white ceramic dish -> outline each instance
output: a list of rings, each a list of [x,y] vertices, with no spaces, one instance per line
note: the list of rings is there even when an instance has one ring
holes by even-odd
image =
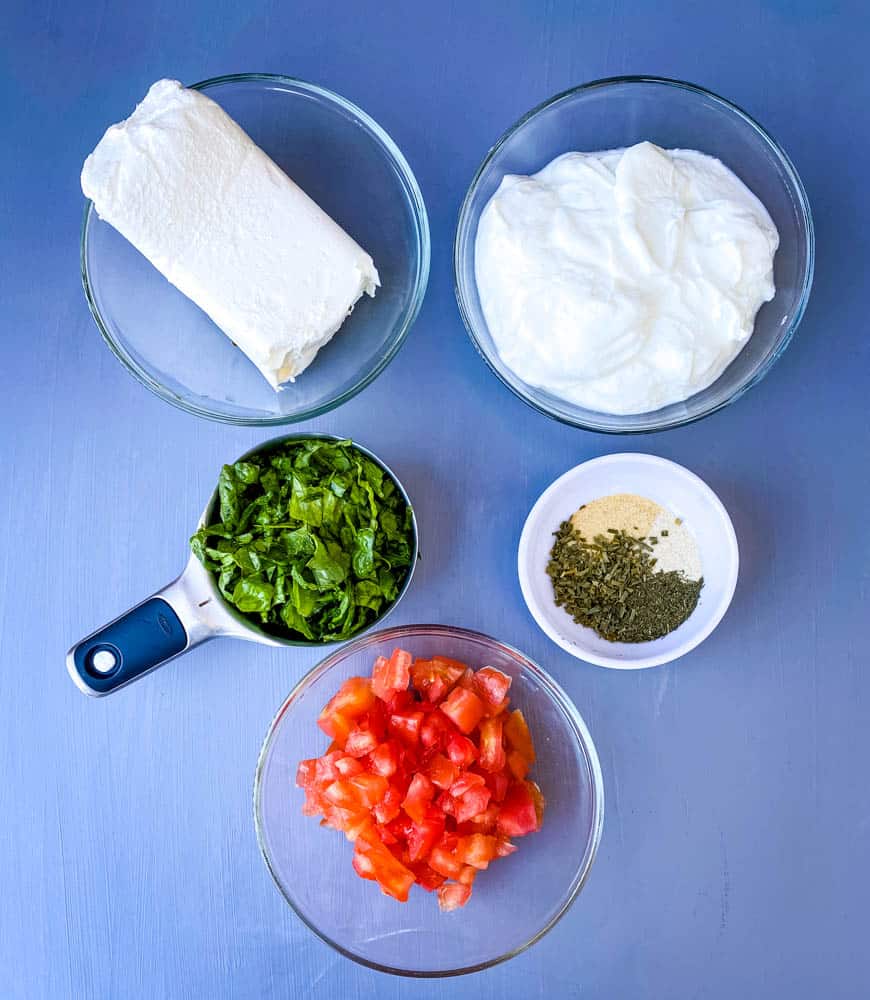
[[[518,555],[518,573],[524,600],[539,626],[553,641],[576,658],[602,666],[620,669],[637,669],[665,664],[686,654],[710,635],[724,615],[732,599],[737,580],[739,563],[737,539],[729,515],[715,493],[697,476],[676,463],[652,455],[627,453],[604,456],[578,465],[556,480],[538,499],[527,518],[520,540]],[[700,550],[704,580],[698,606],[685,623],[665,637],[650,642],[633,644],[608,642],[586,627],[576,624],[565,610],[555,604],[551,583],[546,570],[555,530],[582,505],[597,498],[620,493],[644,495],[684,519],[693,533]]]

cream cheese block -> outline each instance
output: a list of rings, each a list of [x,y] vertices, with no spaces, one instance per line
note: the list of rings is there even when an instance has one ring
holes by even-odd
[[[200,307],[249,358],[275,389],[299,375],[338,330],[363,293],[373,296],[381,281],[371,257],[279,168],[214,101],[172,79],[155,82],[129,119],[110,127],[83,166],[81,185],[100,217],[119,231],[174,285]]]

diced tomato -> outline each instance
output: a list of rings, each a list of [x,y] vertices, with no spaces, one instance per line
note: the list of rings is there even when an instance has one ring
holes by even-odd
[[[497,829],[499,834],[507,838],[525,835],[538,830],[538,821],[535,807],[535,803],[525,782],[515,782],[509,788],[501,807],[497,821]]]
[[[399,765],[399,755],[400,749],[396,741],[390,740],[375,747],[369,754],[366,762],[371,773],[377,774],[388,778],[395,774]]]
[[[360,757],[364,756],[376,747],[378,743],[378,739],[372,731],[363,729],[356,727],[350,731],[345,742],[345,753],[353,757]]]
[[[400,649],[395,649],[389,660],[383,657],[378,657],[374,666],[372,680],[372,689],[375,695],[385,701],[395,692],[403,692],[408,688],[412,658],[411,654]]]
[[[304,788],[315,780],[316,769],[317,765],[317,759],[308,759],[300,761],[297,767],[296,778],[296,786]]]
[[[472,741],[466,737],[458,733],[454,733],[448,738],[446,746],[446,752],[451,761],[458,767],[462,768],[470,766],[476,759],[478,755],[477,749]]]
[[[510,677],[492,667],[485,667],[473,673],[473,689],[486,704],[490,708],[498,708],[505,700],[512,681]]]
[[[325,709],[318,719],[318,725],[325,734],[333,739],[337,745],[343,748],[349,734],[355,726],[353,720],[340,712],[329,712]]]
[[[443,790],[449,789],[456,780],[458,775],[458,768],[451,760],[442,754],[436,753],[427,764],[427,774],[434,785]]]
[[[486,782],[483,776],[474,772],[463,772],[461,776],[454,782],[450,788],[451,795],[455,797],[459,797],[465,794],[469,789],[484,786]]]
[[[457,858],[453,851],[442,845],[436,845],[430,852],[428,860],[429,865],[433,870],[447,878],[456,878],[462,870],[463,865],[462,861]]]
[[[394,692],[384,703],[387,714],[390,715],[404,710],[410,707],[414,702],[413,692],[409,690]]]
[[[503,745],[503,717],[495,716],[484,719],[480,725],[479,745],[480,749],[479,766],[490,772],[502,771],[506,764],[506,756]]]
[[[422,822],[415,822],[408,837],[408,847],[410,861],[426,860],[432,849],[440,839],[443,834],[445,825],[445,816],[435,809],[429,808]]]
[[[529,768],[528,762],[524,756],[516,750],[511,750],[507,755],[507,765],[513,778],[517,780],[523,780],[528,772]]]
[[[385,894],[390,895],[403,902],[407,900],[409,890],[414,881],[413,873],[397,860],[378,837],[358,837],[356,850],[368,860],[371,872]]]
[[[542,824],[545,807],[545,800],[540,788],[534,781],[526,781],[525,784],[531,796],[534,803],[538,826],[537,827],[539,830]]]
[[[444,748],[452,735],[459,735],[454,725],[441,711],[436,709],[428,715],[422,725],[420,735],[422,744],[427,748],[435,746]]]
[[[470,897],[471,893],[471,886],[458,883],[446,883],[437,889],[439,906],[442,912],[450,912],[465,905]]]
[[[352,777],[361,773],[364,769],[362,764],[352,756],[342,756],[336,760],[335,766],[341,777],[346,778]]]
[[[471,865],[480,870],[486,869],[492,859],[496,856],[497,839],[493,836],[477,833],[459,839],[456,849],[456,856],[465,864]]]
[[[492,800],[485,810],[474,817],[469,821],[475,832],[488,833],[492,832],[495,828],[497,818],[499,809],[497,804]]]
[[[522,755],[530,766],[535,763],[536,757],[530,732],[523,714],[519,709],[515,709],[508,718],[504,726],[504,736],[509,746]]]
[[[510,782],[510,776],[504,771],[486,773],[486,780],[487,786],[492,793],[492,797],[495,802],[500,803],[504,798]]]
[[[389,718],[388,727],[391,734],[409,744],[416,744],[419,740],[421,727],[424,716],[421,711],[402,710],[394,713]]]
[[[303,814],[321,816],[321,824],[343,832],[355,844],[353,866],[361,877],[377,881],[383,892],[404,901],[414,880],[428,891],[437,890],[442,909],[453,909],[467,903],[476,874],[517,849],[509,839],[541,828],[545,801],[538,786],[526,778],[535,756],[531,736],[521,711],[507,712],[510,677],[489,666],[475,673],[464,664],[442,657],[414,662],[408,653],[396,649],[390,658],[377,659],[372,678],[349,678],[325,707],[317,722],[333,741],[323,756],[299,762],[295,779],[304,792]]]
[[[435,794],[435,786],[423,773],[418,773],[413,776],[406,795],[402,803],[402,808],[417,823],[423,822],[430,804]]]
[[[315,767],[315,781],[319,784],[327,783],[338,779],[340,774],[336,766],[336,761],[345,755],[341,750],[334,750],[317,759]]]
[[[435,872],[426,862],[413,862],[408,866],[414,875],[416,883],[422,887],[426,891],[431,892],[439,888],[445,881],[445,876]]]
[[[441,710],[456,726],[460,731],[467,735],[477,726],[485,711],[485,706],[483,702],[473,691],[458,686],[452,691],[441,705]]]
[[[382,801],[388,790],[389,784],[383,776],[367,773],[361,773],[349,779],[349,784],[356,790],[361,804],[366,808],[371,809]]]
[[[488,806],[491,797],[491,793],[487,787],[479,786],[466,791],[463,795],[455,800],[454,807],[454,814],[457,824],[469,821],[485,811]]]
[[[356,677],[351,677],[344,682],[335,696],[329,701],[321,714],[321,717],[339,713],[350,719],[357,719],[370,709],[374,700],[371,682],[368,678]]]
[[[457,877],[457,881],[463,885],[471,887],[478,872],[476,868],[471,865],[463,865]]]
[[[418,660],[413,666],[411,672],[411,681],[414,688],[430,703],[435,703],[442,700],[465,671],[465,666],[456,662],[438,658],[431,660]]]
[[[374,872],[375,868],[374,863],[369,856],[360,853],[359,851],[355,850],[352,861],[353,868],[361,878],[374,881],[376,877]]]

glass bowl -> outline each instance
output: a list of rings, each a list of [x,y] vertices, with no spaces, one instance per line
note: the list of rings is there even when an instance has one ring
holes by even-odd
[[[428,278],[431,243],[425,206],[414,175],[395,143],[376,122],[349,101],[316,85],[278,75],[248,74],[216,78],[193,85],[216,102],[329,214],[373,256],[382,283],[374,299],[364,296],[335,336],[298,380],[276,393],[250,361],[197,306],[172,285],[112,227],[99,219],[91,201],[86,204],[81,245],[82,280],[90,309],[106,342],[133,375],[161,398],[197,415],[237,425],[273,425],[297,422],[322,414],[348,400],[376,377],[397,353],[422,304]]]
[[[280,891],[306,925],[341,953],[369,967],[396,974],[420,977],[450,976],[480,970],[516,955],[544,935],[567,910],[586,880],[600,840],[603,816],[603,785],[597,754],[586,726],[569,698],[541,668],[512,647],[479,633],[448,626],[414,624],[369,634],[328,657],[299,683],[281,707],[271,725],[260,754],[254,788],[254,810],[258,840],[267,865]],[[420,658],[440,653],[478,668],[490,664],[512,677],[511,703],[524,711],[534,738],[538,758],[530,776],[540,784],[548,804],[541,831],[519,840],[517,853],[494,864],[475,881],[473,896],[463,909],[441,914],[435,895],[414,886],[405,905],[381,894],[376,884],[358,878],[351,866],[353,847],[339,831],[321,828],[316,818],[302,816],[303,792],[294,785],[298,761],[324,753],[329,742],[315,724],[319,712],[345,679],[355,675],[369,675],[376,655],[388,655],[398,646]]]
[[[598,432],[629,433],[658,431],[690,423],[727,406],[760,381],[787,347],[804,312],[811,288],[814,260],[814,231],[805,190],[788,156],[762,127],[738,107],[700,87],[678,81],[649,77],[622,77],[592,82],[558,95],[529,112],[498,140],[476,173],[460,210],[454,249],[456,297],[471,340],[490,368],[512,391],[531,406],[564,423]],[[780,233],[780,245],[774,261],[775,297],[758,311],[752,336],[734,361],[712,385],[686,400],[643,414],[613,415],[587,410],[524,382],[502,362],[483,316],[475,281],[475,242],[480,215],[506,173],[531,174],[567,151],[594,151],[625,147],[648,139],[663,147],[695,149],[718,158],[742,179],[765,205]]]

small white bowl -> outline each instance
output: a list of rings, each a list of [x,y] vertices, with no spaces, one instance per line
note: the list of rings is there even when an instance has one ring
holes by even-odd
[[[676,463],[652,455],[624,453],[601,457],[578,465],[556,480],[538,499],[525,522],[518,549],[518,571],[523,597],[538,625],[553,641],[576,658],[602,666],[620,669],[636,669],[660,665],[679,658],[700,644],[718,625],[733,598],[739,566],[737,538],[728,514],[718,497],[700,478]],[[582,505],[604,496],[629,493],[647,497],[685,520],[700,549],[704,582],[696,609],[682,625],[661,639],[643,643],[614,643],[602,638],[591,629],[576,624],[566,611],[555,604],[551,581],[546,571],[555,531]]]

